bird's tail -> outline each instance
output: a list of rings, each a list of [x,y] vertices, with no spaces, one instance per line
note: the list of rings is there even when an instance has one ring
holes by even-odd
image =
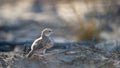
[[[26,57],[29,58],[32,56],[34,51],[32,49],[27,55]]]

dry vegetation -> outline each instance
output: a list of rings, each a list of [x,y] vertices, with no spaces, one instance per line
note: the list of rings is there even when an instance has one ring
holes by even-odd
[[[88,23],[80,22],[79,21],[80,25],[80,30],[78,34],[78,39],[79,41],[83,40],[86,41],[90,41],[94,40],[94,42],[98,42],[99,40],[99,36],[100,32],[99,34],[98,30],[96,26],[96,22],[93,20],[91,21],[86,22]]]
[[[86,41],[90,41],[94,40],[94,42],[98,42],[100,38],[99,37],[99,33],[97,28],[95,19],[90,19],[90,20],[86,22],[83,20],[81,18],[79,14],[75,8],[74,4],[73,4],[72,0],[69,0],[69,4],[71,8],[73,11],[73,12],[75,15],[77,19],[77,21],[79,24],[79,31],[76,33],[78,34],[77,41],[84,41],[82,40]],[[87,2],[89,2],[89,0],[84,1]]]

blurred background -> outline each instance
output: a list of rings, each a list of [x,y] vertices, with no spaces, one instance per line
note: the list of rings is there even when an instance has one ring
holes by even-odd
[[[51,28],[55,31],[54,32],[51,36],[54,40],[56,42],[73,42],[86,41],[90,41],[94,39],[96,43],[103,41],[110,40],[116,40],[120,38],[120,19],[119,21],[120,15],[120,0],[0,0],[0,41],[6,41],[19,42],[32,41],[39,37],[41,32],[44,28]]]
[[[37,64],[39,66],[38,68],[43,66],[43,68],[45,67],[52,68],[61,67],[70,68],[74,67],[83,68],[87,67],[88,68],[99,68],[114,68],[116,67],[112,67],[116,65],[117,68],[120,68],[119,64],[120,52],[120,47],[116,45],[120,45],[119,41],[110,41],[96,45],[96,49],[93,45],[98,43],[107,41],[108,40],[119,40],[120,38],[120,0],[0,0],[0,57],[1,55],[0,61],[0,65],[6,66],[11,65],[8,67],[14,66],[10,68],[20,68],[26,66],[26,68],[31,68],[29,67],[37,68]],[[45,59],[45,62],[38,59],[34,60],[30,65],[31,60],[30,62],[26,62],[26,59],[18,59],[19,57],[28,53],[30,49],[29,47],[36,38],[40,37],[41,31],[45,28],[49,28],[53,29],[54,33],[50,36],[54,41],[54,42],[59,44],[59,48],[60,48],[61,45],[61,49],[56,49],[56,48],[51,51],[52,52],[48,51],[48,53],[52,53],[53,51],[53,56],[48,56],[48,59]],[[78,48],[80,49],[74,47],[77,47],[81,44],[75,44],[80,42],[89,41],[90,43],[91,44],[82,44],[84,45]],[[2,52],[8,52],[11,51],[13,52],[8,54],[11,56],[3,55],[2,57]],[[85,45],[90,45],[92,46],[89,46],[94,48],[82,47]],[[71,49],[68,53],[63,51],[68,51],[66,50]],[[115,59],[116,63],[114,65],[113,63]],[[61,54],[62,50],[65,54]],[[72,45],[71,42],[75,42]],[[91,43],[92,41],[94,43],[92,44]],[[74,48],[76,49],[74,49],[73,51],[72,48]],[[35,61],[35,66],[34,64]]]

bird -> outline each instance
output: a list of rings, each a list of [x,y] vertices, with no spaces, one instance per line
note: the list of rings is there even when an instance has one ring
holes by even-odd
[[[43,56],[48,48],[49,49],[53,47],[53,42],[50,38],[49,36],[53,33],[53,30],[50,28],[46,28],[42,30],[41,35],[40,37],[35,40],[34,41],[31,46],[31,50],[29,52],[26,57],[29,58],[33,55],[33,53],[37,52],[42,51]]]

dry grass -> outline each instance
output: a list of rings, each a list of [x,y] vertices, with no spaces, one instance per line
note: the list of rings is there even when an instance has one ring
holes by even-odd
[[[89,19],[91,20],[86,23],[83,19],[82,20],[79,14],[75,8],[73,2],[72,4],[72,0],[69,0],[69,5],[70,3],[71,8],[76,16],[77,19],[80,27],[79,31],[80,30],[81,31],[76,32],[78,33],[78,39],[77,37],[78,41],[84,40],[85,41],[92,41],[94,38],[94,42],[98,42],[99,40],[99,33],[97,29],[95,19]],[[84,0],[88,2],[91,1],[95,1],[93,0]]]
[[[92,20],[87,23],[83,22],[79,22],[80,24],[80,32],[78,32],[78,41],[84,40],[87,41],[92,41],[94,37],[95,40],[93,41],[98,42],[99,40],[99,33],[97,29],[95,20]]]

